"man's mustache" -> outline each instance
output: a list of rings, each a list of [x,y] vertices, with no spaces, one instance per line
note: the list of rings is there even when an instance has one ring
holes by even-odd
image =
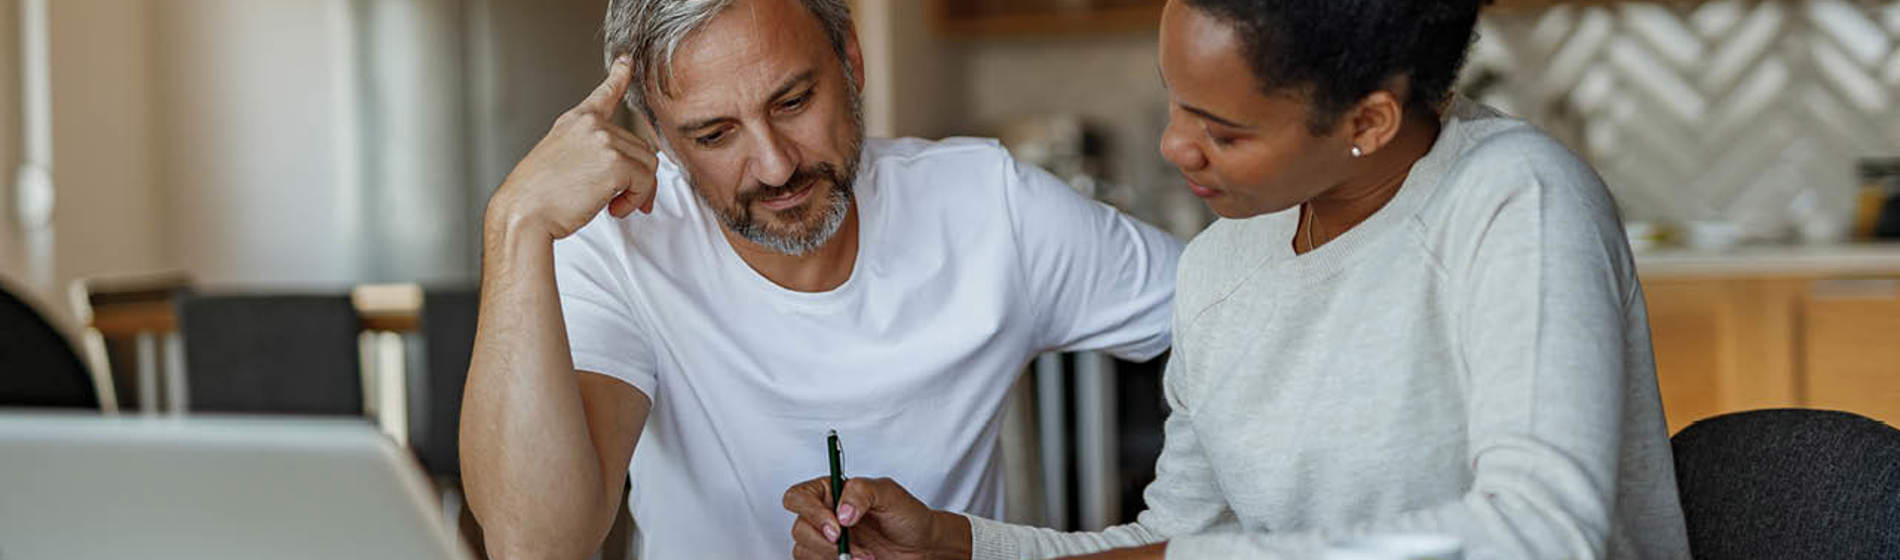
[[[835,165],[828,163],[819,163],[814,165],[800,168],[781,186],[761,185],[739,192],[735,198],[738,206],[744,208],[760,200],[773,198],[801,190],[821,180],[829,180],[835,185],[842,182],[842,176]]]

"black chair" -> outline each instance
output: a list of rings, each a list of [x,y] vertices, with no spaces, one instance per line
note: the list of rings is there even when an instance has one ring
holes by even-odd
[[[423,341],[425,378],[419,383],[423,402],[419,422],[414,414],[410,423],[410,440],[420,460],[430,473],[438,476],[459,477],[459,419],[464,384],[469,366],[476,332],[479,295],[474,289],[425,291],[419,318],[419,328]]]
[[[195,412],[265,413],[361,416],[365,410],[358,349],[359,318],[347,295],[289,295],[247,296],[184,294],[178,301],[178,324],[184,347],[188,410]]]
[[[26,302],[0,285],[0,407],[53,407],[98,409],[99,396],[88,368],[66,338],[42,315]]]
[[[1900,429],[1847,412],[1801,409],[1777,409],[1733,413],[1696,422],[1671,438],[1692,556],[1700,560],[1779,559],[1787,558],[1900,559]]]

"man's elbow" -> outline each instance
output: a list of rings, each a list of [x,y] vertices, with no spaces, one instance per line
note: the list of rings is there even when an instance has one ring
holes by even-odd
[[[597,549],[604,536],[595,537],[590,534],[581,534],[572,526],[561,529],[538,529],[526,527],[521,524],[502,523],[492,527],[483,525],[483,543],[489,558],[497,560],[586,560]]]
[[[511,500],[483,500],[480,489],[471,487],[469,495],[470,507],[481,527],[483,544],[490,558],[513,560],[585,560],[602,544],[618,512],[617,507],[609,509],[603,496],[588,500],[577,499],[559,500],[544,496],[529,499],[527,503],[512,501],[514,505],[504,505]]]

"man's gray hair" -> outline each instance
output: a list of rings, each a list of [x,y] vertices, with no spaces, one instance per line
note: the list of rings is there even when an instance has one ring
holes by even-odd
[[[666,93],[672,76],[671,65],[675,53],[688,36],[704,27],[737,0],[610,0],[604,25],[604,54],[607,65],[620,55],[629,55],[632,62],[632,79],[623,101],[651,121],[655,119],[647,94],[647,85],[651,85],[654,91]],[[854,79],[846,53],[846,44],[852,28],[849,0],[797,0],[818,20],[849,79]]]

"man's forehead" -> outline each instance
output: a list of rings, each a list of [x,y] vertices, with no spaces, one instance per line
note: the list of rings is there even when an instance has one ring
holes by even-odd
[[[830,50],[828,40],[816,20],[797,0],[740,0],[727,8],[704,27],[687,36],[673,55],[666,91],[660,92],[666,104],[682,107],[697,105],[706,97],[745,98],[767,94],[785,82],[815,69]]]

